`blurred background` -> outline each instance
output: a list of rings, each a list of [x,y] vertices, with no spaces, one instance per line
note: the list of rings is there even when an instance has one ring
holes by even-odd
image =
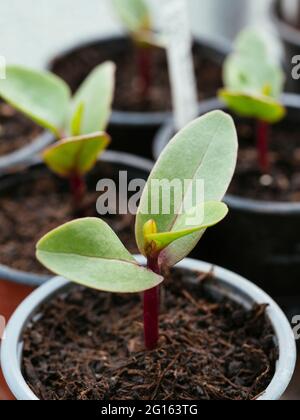
[[[1,0],[0,19],[0,54],[6,57],[7,62],[43,67],[48,58],[61,49],[71,46],[77,42],[99,37],[99,35],[119,32],[120,29],[110,7],[110,0]],[[272,26],[267,17],[270,0],[185,0],[188,2],[191,18],[192,27],[195,34],[215,39],[232,40],[242,27],[249,24],[253,24],[268,29]],[[151,0],[155,5],[156,0]]]

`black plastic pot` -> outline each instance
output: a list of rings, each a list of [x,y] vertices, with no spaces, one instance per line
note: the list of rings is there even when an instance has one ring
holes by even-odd
[[[49,132],[44,132],[35,139],[35,140],[28,145],[14,152],[0,157],[0,175],[11,172],[13,172],[20,168],[29,163],[32,158],[41,152],[49,145],[54,141],[54,136]]]
[[[294,80],[292,76],[292,72],[295,65],[292,61],[293,57],[300,55],[300,30],[299,30],[285,21],[280,9],[280,5],[283,0],[273,0],[271,7],[271,17],[274,24],[279,34],[284,47],[285,53],[285,60],[284,65],[286,69],[287,76],[286,85],[287,91],[296,93],[300,93],[300,80]]]
[[[114,110],[111,118],[110,125],[108,130],[112,137],[113,141],[111,146],[113,150],[118,150],[134,154],[148,158],[152,158],[152,143],[154,135],[160,127],[171,115],[171,110],[168,112],[130,112]],[[61,61],[70,59],[76,51],[86,48],[93,47],[103,48],[102,61],[110,60],[114,61],[115,56],[125,53],[133,45],[129,38],[118,36],[114,37],[110,37],[80,45],[70,50],[64,51],[51,61],[48,67],[51,71],[59,74],[58,68]],[[196,40],[195,46],[203,56],[209,58],[221,66],[224,59],[230,50],[230,47],[225,43],[203,40],[200,41]],[[78,86],[92,69],[86,62],[87,70],[86,74],[79,73],[74,64],[74,74],[72,77],[71,85]]]
[[[281,303],[287,303],[290,309],[295,302],[299,315],[300,301],[300,243],[300,203],[290,203],[268,202],[227,195],[225,199],[230,208],[230,214],[222,223],[207,232],[193,255],[195,258],[207,260],[212,263],[223,266],[251,279],[275,298],[280,298]],[[282,99],[288,110],[287,118],[291,121],[298,121],[300,113],[300,95],[285,94]],[[174,126],[171,121],[160,130],[154,142],[154,152],[157,157],[174,133]],[[215,109],[225,109],[225,107],[217,98],[201,105],[200,115]]]
[[[120,171],[127,171],[128,175],[128,181],[138,178],[146,181],[153,166],[153,162],[136,156],[114,151],[107,151],[102,156],[98,166],[93,171],[89,176],[87,181],[91,188],[96,188],[96,184],[99,179],[99,170],[104,163],[110,164],[110,179],[114,179],[118,187],[118,176]],[[32,286],[38,286],[42,284],[50,278],[50,276],[16,270],[0,264],[0,279],[20,284]],[[39,171],[45,166],[38,158],[36,161],[31,163],[25,170],[14,174],[2,176],[0,179],[0,195],[5,194],[5,192],[10,190],[21,183],[30,182],[35,171]]]

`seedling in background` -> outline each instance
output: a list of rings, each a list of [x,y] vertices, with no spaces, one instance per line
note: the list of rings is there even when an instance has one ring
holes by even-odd
[[[280,96],[282,92],[284,83],[284,74],[280,66],[273,61],[267,44],[264,36],[251,30],[246,30],[241,33],[236,41],[234,52],[226,59],[224,67],[224,80],[225,88],[219,92],[219,96],[227,105],[230,109],[239,115],[244,117],[255,118],[257,121],[257,149],[260,169],[263,175],[269,173],[270,168],[269,155],[269,147],[270,125],[278,122],[285,117],[286,111],[280,100]]]
[[[176,135],[162,154],[151,174],[142,196],[136,219],[136,240],[141,253],[147,258],[147,268],[140,266],[125,248],[116,235],[106,223],[99,219],[89,218],[81,219],[68,223],[46,235],[37,245],[37,258],[48,269],[76,283],[102,291],[121,293],[134,293],[143,292],[144,310],[144,327],[145,347],[150,350],[157,346],[159,335],[159,286],[164,280],[162,274],[164,270],[173,266],[187,256],[200,240],[206,229],[220,222],[228,214],[227,206],[221,202],[228,188],[234,172],[237,156],[237,134],[231,117],[220,111],[215,111],[194,121]],[[170,198],[172,211],[168,214],[164,213],[161,194],[155,195],[152,189],[153,181],[189,180],[188,194],[199,196],[195,193],[199,184],[198,180],[203,180],[205,202],[191,202],[190,206],[186,206],[186,194],[176,195],[176,191]],[[146,210],[156,208],[157,201],[160,211],[153,214]],[[200,205],[204,210],[204,217],[197,216]]]
[[[115,67],[113,63],[108,62],[99,66],[91,73],[72,98],[69,88],[64,81],[51,73],[32,70],[16,66],[7,66],[7,79],[0,82],[0,96],[8,103],[45,129],[50,130],[58,141],[44,151],[43,156],[46,165],[56,174],[69,180],[74,202],[75,212],[79,211],[86,188],[85,181],[85,174],[93,168],[99,155],[104,151],[110,142],[110,138],[104,131],[109,120],[113,100]]]
[[[153,47],[162,47],[162,42],[154,32],[152,20],[150,11],[146,2],[146,0],[112,0],[113,6],[118,17],[129,33],[136,47],[137,55],[137,66],[139,78],[141,97],[146,99],[149,95],[149,91],[152,83],[152,51]]]

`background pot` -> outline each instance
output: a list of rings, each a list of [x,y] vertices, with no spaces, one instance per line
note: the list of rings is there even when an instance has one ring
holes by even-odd
[[[200,244],[194,252],[193,256],[200,259],[205,259],[211,262],[228,268],[250,278],[270,294],[278,299],[285,308],[290,311],[289,316],[300,313],[300,284],[298,280],[300,271],[300,203],[288,203],[268,202],[227,195],[225,199],[230,208],[230,214],[222,223],[207,232]],[[174,125],[170,120],[167,125],[160,130],[154,142],[154,154],[156,159],[174,134]],[[299,121],[300,105],[300,99],[299,95],[285,94],[282,99],[288,110],[288,120]],[[213,99],[203,104],[200,109],[200,115],[215,109],[226,109],[224,104],[217,99]]]
[[[12,153],[8,154],[4,156],[0,156],[0,175],[15,171],[26,165],[30,160],[45,149],[49,145],[54,141],[54,136],[49,132],[44,132],[28,145]]]
[[[152,158],[152,142],[155,134],[162,124],[164,124],[171,114],[171,110],[167,112],[131,112],[114,110],[110,121],[109,132],[113,138],[112,149],[136,154],[148,158]],[[73,54],[82,49],[96,46],[103,49],[103,57],[102,61],[109,60],[113,61],[116,55],[125,53],[132,44],[129,38],[117,36],[91,42],[87,44],[80,45],[70,50],[65,51],[52,60],[48,68],[61,76],[60,63],[64,60],[68,60]],[[221,66],[225,57],[230,50],[226,42],[220,42],[204,40],[199,41],[195,41],[196,48],[205,56]],[[67,80],[71,85],[76,86],[82,81],[92,69],[87,63],[87,71],[85,75],[75,70],[77,66],[73,65],[74,73],[71,80]]]
[[[281,4],[286,0],[272,0],[271,11],[271,15],[273,23],[274,23],[279,34],[284,47],[285,53],[285,64],[287,75],[287,90],[291,92],[300,93],[300,80],[294,80],[292,76],[292,71],[295,66],[292,62],[292,58],[295,56],[299,56],[300,52],[300,30],[293,26],[285,20],[281,11]],[[300,24],[300,18],[299,21]]]
[[[278,400],[282,396],[290,382],[294,371],[296,359],[296,349],[294,335],[288,322],[281,310],[271,298],[251,283],[237,275],[221,268],[215,266],[214,271],[215,278],[208,286],[217,297],[225,296],[241,304],[249,310],[254,304],[268,304],[267,314],[273,326],[279,349],[279,358],[274,378],[265,393],[261,395],[260,400]],[[38,289],[29,296],[19,307],[11,319],[7,327],[6,336],[1,349],[1,366],[6,380],[12,392],[18,400],[38,400],[23,378],[20,366],[22,358],[22,333],[27,324],[37,313],[41,305],[52,298],[53,296],[69,287],[69,282],[61,278],[56,278]],[[212,268],[209,264],[194,260],[186,259],[177,266],[194,271],[209,272]],[[144,262],[144,258],[138,257],[140,262]]]
[[[152,168],[153,162],[136,156],[124,153],[112,151],[107,151],[101,156],[100,161],[106,162],[112,164],[114,171],[112,178],[116,177],[116,183],[119,171],[128,171],[128,180],[138,178],[143,179],[147,179]],[[0,279],[8,281],[12,283],[12,291],[15,286],[14,283],[30,286],[38,286],[49,279],[49,276],[15,270],[0,264]],[[7,175],[0,178],[0,192],[12,188],[17,183],[26,181],[22,172],[12,175]],[[27,170],[33,170],[42,165],[43,165],[39,159],[36,159],[36,162],[27,167]]]

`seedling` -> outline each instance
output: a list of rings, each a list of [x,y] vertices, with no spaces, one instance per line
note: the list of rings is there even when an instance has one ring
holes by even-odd
[[[45,163],[53,172],[62,177],[68,178],[76,210],[80,208],[81,202],[86,188],[84,176],[94,165],[99,155],[103,152],[110,142],[109,136],[104,132],[110,116],[114,87],[114,79],[115,67],[113,63],[107,62],[97,67],[83,83],[73,97],[64,81],[50,73],[31,70],[15,66],[7,66],[7,79],[0,82],[0,97],[44,128],[51,131],[58,141],[44,151],[43,156]]]
[[[251,30],[245,30],[239,36],[236,42],[234,52],[226,59],[224,67],[224,80],[225,88],[219,92],[219,96],[227,105],[231,110],[244,117],[255,118],[257,121],[257,150],[260,169],[262,174],[266,174],[270,171],[269,152],[268,148],[270,131],[270,125],[278,122],[285,117],[286,111],[280,100],[284,82],[284,74],[281,68],[273,61],[264,37],[258,33]]]
[[[149,91],[152,81],[151,69],[152,65],[151,55],[153,47],[162,46],[161,42],[153,29],[153,25],[150,11],[146,2],[146,0],[112,0],[114,9],[120,20],[127,30],[131,37],[136,47],[137,53],[137,64],[141,96],[143,98],[147,98],[149,95]]]
[[[217,224],[227,215],[228,207],[221,201],[228,188],[234,172],[237,156],[237,134],[231,117],[220,111],[214,111],[194,121],[176,135],[162,154],[150,176],[142,196],[136,219],[136,239],[140,252],[147,258],[147,268],[138,265],[133,256],[129,253],[109,226],[103,220],[91,218],[81,219],[66,224],[51,232],[41,239],[37,245],[37,258],[48,269],[76,283],[102,291],[121,293],[134,293],[143,292],[144,308],[144,327],[145,347],[150,350],[157,346],[159,335],[159,286],[164,279],[162,274],[166,268],[170,268],[187,256],[200,240],[206,229]],[[166,199],[170,199],[170,212],[164,211],[164,195],[155,193],[154,185],[158,182],[188,181],[188,187],[182,195],[177,190]],[[205,201],[195,198],[200,179],[204,182],[204,193]],[[188,200],[189,206],[186,199],[189,195],[194,200]]]

